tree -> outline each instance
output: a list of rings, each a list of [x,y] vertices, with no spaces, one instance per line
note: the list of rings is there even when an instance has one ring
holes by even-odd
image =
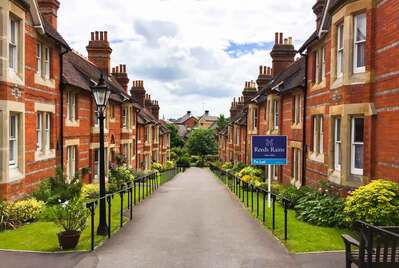
[[[194,129],[190,134],[186,143],[186,146],[188,150],[191,155],[196,155],[200,156],[213,155],[217,153],[217,145],[215,137],[213,131],[209,129]]]
[[[184,142],[180,136],[178,135],[178,131],[177,127],[173,124],[166,124],[165,127],[170,130],[170,136],[171,146],[172,148],[177,147],[182,147],[184,146]]]
[[[228,120],[222,113],[218,118],[217,122],[217,126],[216,128],[217,132],[219,132],[223,130],[228,124]]]

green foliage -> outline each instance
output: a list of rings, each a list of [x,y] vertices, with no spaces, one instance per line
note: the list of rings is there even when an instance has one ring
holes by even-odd
[[[235,173],[240,171],[246,167],[246,165],[244,163],[240,162],[238,162],[238,163],[234,165],[231,171],[231,172]]]
[[[56,170],[56,175],[46,180],[42,181],[40,185],[38,190],[33,193],[33,196],[38,200],[44,201],[45,203],[50,205],[55,204],[61,203],[79,196],[81,190],[82,184],[77,176],[69,182],[66,177],[62,173],[62,169],[58,167]]]
[[[185,156],[181,157],[178,159],[176,163],[178,167],[190,167],[190,158],[188,156]]]
[[[176,147],[171,149],[171,158],[174,160],[176,160],[184,156],[190,157],[189,156],[189,155],[187,151],[187,149],[183,148]]]
[[[81,192],[80,196],[82,201],[87,201],[100,198],[99,197],[100,189],[100,187],[98,183],[95,183],[91,184],[84,184],[81,190]],[[109,185],[107,184],[106,184],[106,190],[108,193],[109,189]]]
[[[345,219],[349,224],[353,224],[357,220],[361,220],[374,225],[399,225],[399,184],[385,180],[375,180],[368,184],[359,188],[351,193],[346,199],[344,211],[346,216]]]
[[[90,214],[89,210],[88,210],[84,204],[77,199],[73,199],[57,206],[54,209],[54,219],[56,224],[61,227],[67,232],[82,232],[86,227],[87,223],[87,219]]]
[[[288,188],[284,185],[280,183],[273,183],[272,182],[271,187],[272,192],[278,195],[279,195]]]
[[[170,130],[170,136],[171,146],[172,148],[177,147],[182,147],[184,146],[184,142],[178,134],[178,132],[177,127],[173,124],[167,124],[164,126]]]
[[[174,162],[169,160],[169,161],[166,162],[166,164],[165,168],[167,169],[171,169],[175,167],[175,163]]]
[[[118,191],[124,187],[126,187],[129,183],[133,182],[134,178],[135,178],[133,172],[128,167],[124,166],[120,166],[110,170],[109,175],[109,179],[110,191]]]
[[[90,170],[89,167],[85,166],[87,167],[83,167],[81,170],[81,175],[82,177],[87,175],[87,173],[88,175]]]
[[[217,153],[217,145],[215,137],[213,131],[210,129],[194,129],[190,134],[186,143],[186,147],[191,155],[197,155],[201,156],[212,155]]]
[[[45,207],[45,203],[43,201],[39,201],[34,198],[29,198],[31,199],[21,200],[14,203],[0,202],[0,230],[13,229],[22,224],[35,221],[39,216]]]
[[[151,167],[151,171],[152,170],[160,172],[164,169],[163,168],[162,164],[158,163],[152,163]]]
[[[260,177],[262,174],[262,170],[259,169],[254,167],[249,166],[240,170],[236,175],[240,178],[244,177],[242,176],[248,175],[254,177]]]
[[[201,155],[196,163],[196,166],[199,167],[207,167],[209,164],[207,160],[206,161],[206,157],[202,156]]]
[[[223,163],[223,164],[221,168],[224,170],[230,170],[235,166],[230,162],[227,162]]]
[[[321,226],[343,226],[344,220],[343,207],[344,209],[344,201],[340,198],[335,197],[331,196],[315,191],[308,191],[298,200],[295,207],[296,215],[298,219],[311,224]]]
[[[217,124],[216,130],[219,132],[221,131],[227,126],[229,122],[227,118],[222,114],[218,117],[216,124]]]
[[[289,208],[293,208],[298,204],[298,200],[303,197],[306,193],[310,192],[314,192],[316,191],[311,188],[306,186],[304,186],[300,188],[299,189],[294,186],[290,185],[292,186],[287,187],[280,192],[280,196],[279,197],[282,201],[282,198],[286,198],[286,199],[290,200],[290,202],[288,206]]]

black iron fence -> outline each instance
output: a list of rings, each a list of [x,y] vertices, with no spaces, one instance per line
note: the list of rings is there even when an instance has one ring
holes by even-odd
[[[266,213],[267,215],[266,205],[267,201],[266,200],[269,194],[271,199],[271,225],[273,232],[276,228],[276,201],[280,199],[283,210],[284,216],[284,240],[288,240],[288,208],[291,201],[272,192],[260,187],[257,187],[249,183],[240,180],[240,178],[233,174],[224,170],[213,164],[211,164],[210,167],[211,171],[215,173],[220,180],[233,192],[246,207],[251,209],[253,214],[255,209],[257,219],[262,220],[263,224],[266,224]],[[259,219],[260,215],[259,215],[262,211],[262,217],[263,218]]]
[[[113,201],[115,196],[119,196],[120,207],[119,216],[119,229],[124,225],[125,216],[129,221],[133,220],[133,207],[157,190],[161,184],[175,177],[183,169],[176,167],[160,172],[161,173],[155,172],[151,173],[145,176],[136,178],[133,182],[128,184],[127,186],[116,192],[110,193],[101,198],[96,199],[86,203],[86,207],[90,210],[90,221],[91,243],[91,250],[94,250],[95,244],[95,230],[96,208],[102,198],[106,200],[107,222],[107,237],[111,238],[113,217],[112,208],[115,204]],[[161,181],[164,176],[165,180]],[[125,201],[127,202],[127,206],[125,205]]]

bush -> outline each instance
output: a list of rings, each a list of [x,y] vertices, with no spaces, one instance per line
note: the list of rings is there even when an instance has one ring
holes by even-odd
[[[159,163],[152,163],[151,168],[151,170],[155,170],[159,172],[161,172],[163,169],[162,165]]]
[[[172,161],[167,161],[166,164],[166,169],[171,169],[175,167],[175,163]]]
[[[288,187],[282,184],[278,183],[273,183],[272,182],[271,187],[272,192],[276,194],[277,195],[283,194],[281,193],[286,190]]]
[[[16,217],[16,213],[14,213],[10,204],[2,201],[0,201],[0,231],[2,231],[8,229],[12,229],[16,228],[19,224],[19,223]]]
[[[36,220],[44,209],[45,208],[45,204],[43,201],[39,201],[34,198],[30,198],[30,199],[18,201],[13,204],[11,209],[15,210],[15,212],[17,216],[18,221],[22,223],[32,222]]]
[[[399,225],[399,184],[385,180],[375,180],[368,184],[359,188],[351,193],[347,198],[345,202],[345,206],[344,210],[345,214],[345,221],[352,225],[356,220],[361,220],[374,225]]]
[[[86,201],[95,199],[99,198],[99,192],[100,192],[98,183],[94,183],[94,184],[84,184],[81,190],[81,195],[80,193],[81,200]]]
[[[300,220],[307,222],[314,225],[325,226],[343,226],[344,220],[343,207],[344,209],[344,202],[342,199],[323,194],[316,191],[310,192],[305,192],[303,196],[298,200],[295,206],[296,213],[296,217]]]
[[[306,186],[304,186],[298,189],[294,186],[290,185],[292,186],[287,187],[280,192],[280,196],[278,197],[282,200],[284,198],[290,200],[289,205],[288,203],[288,208],[294,208],[297,204],[299,199],[309,192],[314,192],[316,191]]]
[[[109,183],[110,191],[118,191],[124,187],[126,187],[129,183],[133,182],[134,178],[135,178],[132,171],[127,167],[125,166],[120,166],[118,167],[110,170],[109,175]]]
[[[250,167],[246,167],[239,171],[237,174],[238,177],[241,178],[246,175],[248,175],[254,177],[260,177],[262,174],[262,170],[249,166]]]
[[[208,162],[205,157],[199,157],[199,159],[196,164],[197,167],[206,167],[208,166]]]
[[[221,168],[224,170],[231,170],[233,168],[233,164],[230,162],[225,162],[222,166]]]
[[[178,167],[190,167],[190,161],[189,157],[185,156],[182,157],[178,159],[176,164],[177,164]]]
[[[244,163],[240,162],[236,164],[235,164],[232,169],[231,171],[234,173],[238,172],[245,168],[246,166]]]
[[[33,196],[38,200],[44,201],[47,204],[56,204],[64,202],[68,200],[71,200],[76,197],[79,197],[82,185],[78,177],[76,177],[70,181],[63,175],[62,170],[59,166],[56,170],[56,175],[46,180],[42,181],[40,185],[38,190],[33,193]]]
[[[89,210],[88,210],[84,204],[77,199],[74,199],[66,202],[55,207],[54,212],[54,220],[57,225],[61,227],[67,232],[82,232],[86,227],[87,219],[90,214]]]

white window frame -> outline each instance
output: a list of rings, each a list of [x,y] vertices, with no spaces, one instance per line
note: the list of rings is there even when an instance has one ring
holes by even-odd
[[[45,133],[45,140],[44,149],[48,151],[50,150],[50,140],[51,134],[50,136],[51,128],[51,114],[49,113],[45,113],[45,129],[44,127]]]
[[[50,60],[51,62],[50,48],[46,47],[45,46],[44,63],[44,76],[46,79],[50,79]]]
[[[358,58],[357,60],[358,52],[358,48],[360,45],[364,46],[364,51],[365,49],[367,36],[367,18],[366,13],[362,13],[355,16],[354,17],[354,33],[353,58],[353,72],[356,73],[360,73],[365,72],[365,65],[363,66],[358,67]],[[364,25],[365,28],[363,29],[365,34],[365,39],[357,40],[358,38],[358,30],[357,32],[359,19],[363,19],[365,20]],[[365,64],[365,59],[363,59],[363,60]],[[364,57],[365,55],[365,51],[364,52]]]
[[[323,141],[324,143],[324,132],[323,127],[324,123],[324,119],[322,115],[314,115],[312,119],[313,121],[313,153],[319,154],[323,154],[324,152]]]
[[[252,115],[253,119],[252,117],[253,120],[253,130],[257,130],[258,115],[258,111],[257,108],[253,108],[253,112],[252,110],[253,116]]]
[[[315,80],[316,84],[319,84],[321,81],[321,67],[320,50],[316,50],[315,53],[315,73],[316,75]]]
[[[277,100],[273,100],[273,128],[277,130],[278,128],[279,130],[279,101]]]
[[[41,76],[42,72],[42,45],[39,41],[36,46],[36,69],[37,67],[36,74],[37,74]]]
[[[42,149],[43,143],[42,144],[43,138],[43,114],[42,112],[38,112],[37,115],[37,149],[40,150]]]
[[[9,124],[9,167],[14,168],[18,167],[18,159],[19,155],[18,151],[19,145],[18,147],[19,139],[19,115],[15,113],[10,113]],[[13,123],[15,125],[12,127]],[[16,133],[13,133],[13,129],[14,131]]]
[[[122,108],[122,126],[123,128],[127,128],[128,126],[128,122],[127,118],[128,118],[127,116],[128,112],[126,107]]]
[[[364,165],[364,155],[361,156],[363,161],[363,168],[356,168],[355,165],[355,160],[356,155],[355,154],[356,150],[356,146],[360,145],[363,146],[363,155],[364,153],[364,128],[363,131],[363,142],[356,142],[355,139],[355,120],[358,119],[362,119],[363,121],[363,128],[364,126],[364,117],[358,116],[354,116],[351,120],[351,174],[357,175],[361,175],[362,177],[364,170],[363,171]]]
[[[94,162],[93,160],[94,168],[94,173],[95,177],[99,178],[99,174],[100,166],[99,168],[100,156],[100,151],[99,149],[95,149],[94,152]],[[97,157],[97,161],[96,159]]]
[[[336,74],[337,78],[342,77],[343,73],[344,51],[344,25],[345,24],[341,23],[337,25],[337,48],[336,67]]]
[[[324,81],[326,77],[326,48],[325,46],[321,48],[321,81]]]
[[[76,121],[76,93],[72,92],[68,92],[68,117],[69,121]]]
[[[18,55],[19,51],[19,35],[20,21],[16,20],[10,13],[9,24],[9,42],[8,46],[9,52],[9,69],[15,72],[16,74],[18,71],[18,63],[19,59]]]
[[[302,113],[301,109],[302,103],[302,96],[298,94],[297,94],[293,96],[294,98],[294,106],[293,123],[296,124],[300,124],[302,120],[301,117],[301,113]]]
[[[76,176],[77,172],[77,146],[75,145],[71,145],[73,146],[67,146],[67,168],[66,173],[68,180],[71,180]]]
[[[342,157],[342,121],[341,117],[335,117],[334,120],[334,169],[338,171],[342,170],[341,169]]]
[[[240,143],[240,128],[236,127],[236,145],[239,145]]]
[[[292,148],[292,177],[294,180],[296,182],[301,180],[301,150],[297,148]]]

